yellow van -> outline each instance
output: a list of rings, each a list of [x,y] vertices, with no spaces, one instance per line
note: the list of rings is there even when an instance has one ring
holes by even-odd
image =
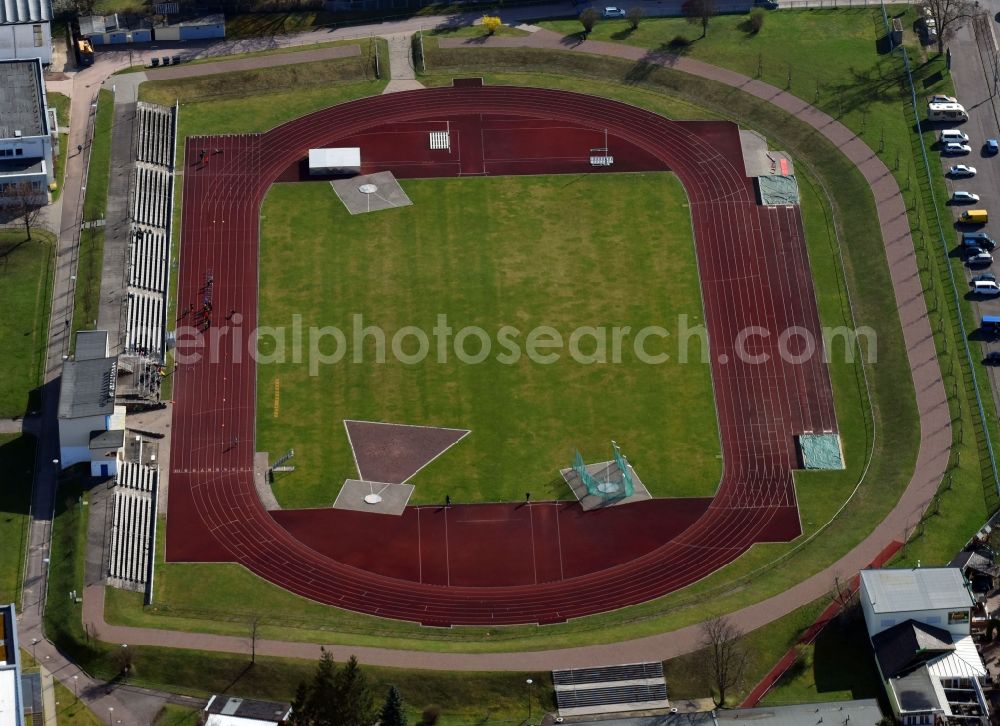
[[[963,212],[959,219],[960,222],[970,224],[986,224],[988,221],[988,210],[982,209],[971,209]]]

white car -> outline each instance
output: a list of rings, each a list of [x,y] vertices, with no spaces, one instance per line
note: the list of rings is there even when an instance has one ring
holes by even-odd
[[[944,95],[933,95],[928,99],[928,103],[958,103],[957,98]]]
[[[966,258],[966,262],[969,267],[981,267],[990,266],[992,263],[992,255],[988,252],[984,250],[979,250],[978,252],[974,252]]]
[[[977,194],[965,191],[959,191],[957,190],[953,192],[951,200],[953,204],[967,204],[979,202],[981,197]]]
[[[604,8],[602,15],[605,19],[618,18],[626,18],[626,13],[623,8],[609,6]]]
[[[971,147],[967,144],[956,142],[945,143],[942,149],[942,153],[949,155],[962,155],[971,153]]]
[[[1000,295],[1000,286],[995,281],[981,280],[977,280],[970,283],[973,294],[994,297]]]
[[[975,167],[962,164],[958,164],[949,168],[948,174],[953,177],[971,177],[976,175],[977,171]]]

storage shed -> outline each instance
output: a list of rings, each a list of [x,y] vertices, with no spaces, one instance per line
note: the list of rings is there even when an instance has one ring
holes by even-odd
[[[359,147],[346,147],[342,148],[309,149],[309,170],[311,175],[336,175],[359,174],[361,170],[361,153]]]

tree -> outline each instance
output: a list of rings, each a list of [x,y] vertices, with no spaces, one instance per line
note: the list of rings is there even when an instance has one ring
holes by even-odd
[[[740,682],[747,664],[748,655],[742,643],[742,632],[725,617],[716,617],[702,623],[701,628],[701,646],[707,652],[703,662],[711,682],[718,694],[717,707],[725,704],[727,691],[737,686]]]
[[[250,619],[249,624],[251,639],[251,665],[255,664],[256,647],[258,636],[259,627],[262,619],[259,614],[253,614]]]
[[[42,193],[32,184],[28,182],[20,182],[8,186],[2,194],[1,204],[12,211],[15,217],[21,219],[24,225],[27,238],[32,240],[31,229],[36,226],[44,205]]]
[[[626,16],[630,27],[633,31],[638,29],[641,21],[645,17],[645,12],[643,8],[638,6],[632,6],[627,12]]]
[[[589,35],[598,21],[599,17],[597,10],[591,7],[587,7],[579,14],[579,19],[584,29],[584,33]]]
[[[340,726],[335,719],[338,706],[335,678],[337,669],[331,654],[321,647],[321,657],[310,684],[303,682],[298,687],[290,723],[299,726]]]
[[[710,19],[716,15],[718,11],[714,0],[686,0],[682,6],[682,12],[689,22],[693,24],[701,24],[702,30],[702,38],[707,37],[707,30]]]
[[[759,33],[765,23],[766,15],[764,8],[756,7],[750,11],[749,20],[751,32],[755,34]]]
[[[502,26],[501,18],[497,16],[482,16],[482,24],[488,35],[494,35],[498,29]]]
[[[938,53],[944,53],[944,43],[951,38],[956,30],[961,27],[966,20],[974,16],[976,9],[976,4],[970,0],[923,0],[919,6],[922,13],[934,21],[937,33],[937,47]]]
[[[380,726],[407,726],[407,720],[403,708],[403,701],[400,693],[395,686],[390,686],[386,699],[382,707],[379,718]]]
[[[373,690],[357,661],[356,657],[352,655],[344,668],[336,672],[334,679],[335,689],[340,703],[337,726],[371,726],[375,721],[378,711]]]

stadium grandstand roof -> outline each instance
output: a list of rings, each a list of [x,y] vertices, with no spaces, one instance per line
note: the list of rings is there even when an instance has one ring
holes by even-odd
[[[58,416],[64,419],[113,414],[114,409],[117,363],[116,357],[79,361],[68,361],[64,363],[61,383]]]
[[[21,24],[30,23],[47,22],[51,20],[51,0],[0,0],[0,25]]]

